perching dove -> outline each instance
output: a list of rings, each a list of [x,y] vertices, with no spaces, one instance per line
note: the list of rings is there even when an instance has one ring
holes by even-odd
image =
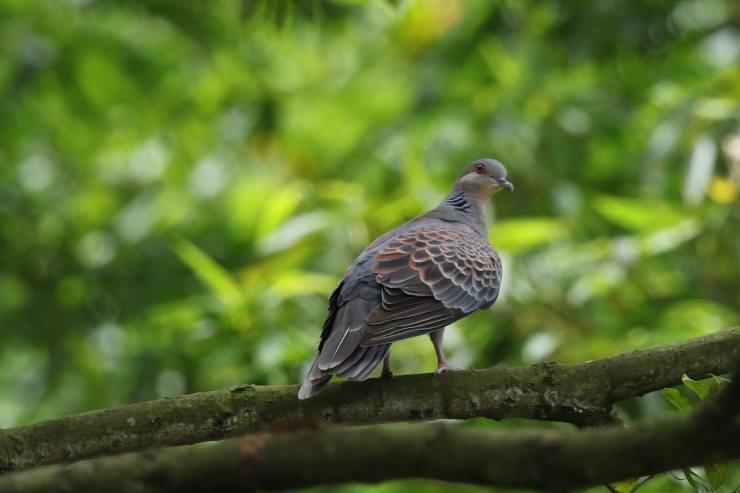
[[[383,363],[383,376],[391,376],[389,353],[393,342],[429,333],[439,362],[435,373],[460,369],[449,366],[442,348],[444,327],[478,310],[491,307],[498,297],[502,274],[501,259],[488,242],[485,212],[487,201],[503,187],[513,191],[513,185],[506,180],[507,171],[500,162],[490,159],[480,159],[466,166],[455,182],[451,191],[438,207],[383,235],[370,244],[349,267],[330,297],[328,316],[322,330],[318,354],[307,374],[298,394],[299,399],[306,399],[318,393],[334,375],[351,380],[365,380]]]

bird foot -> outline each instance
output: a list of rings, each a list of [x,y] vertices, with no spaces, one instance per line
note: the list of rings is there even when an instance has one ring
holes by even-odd
[[[389,370],[383,370],[383,372],[381,374],[381,378],[393,378],[394,376],[394,375],[393,371]]]
[[[466,369],[464,368],[454,367],[449,365],[449,364],[444,363],[446,364],[441,364],[435,369],[434,374],[434,375],[438,375],[443,372],[448,371],[463,371]]]

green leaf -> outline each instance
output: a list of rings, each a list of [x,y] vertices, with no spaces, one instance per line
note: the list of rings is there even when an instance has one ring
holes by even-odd
[[[226,270],[203,251],[190,241],[180,237],[176,237],[172,243],[171,247],[181,260],[188,266],[204,285],[217,295],[220,300],[227,306],[232,306],[238,303],[242,299],[240,286]]]
[[[716,464],[707,466],[704,468],[709,483],[713,491],[718,490],[725,482],[729,475],[729,463],[726,462]]]
[[[680,410],[686,412],[691,411],[692,407],[688,400],[680,394],[678,390],[674,389],[663,389],[662,392],[665,397],[674,405]]]
[[[603,216],[610,221],[626,229],[638,232],[649,232],[674,226],[692,217],[683,210],[664,201],[632,199],[605,195],[599,195],[593,199],[593,207]]]
[[[723,383],[730,383],[730,380],[710,373],[709,375],[714,378],[715,381],[718,386]]]
[[[622,481],[613,485],[612,484],[612,489],[620,493],[629,493],[639,478],[631,479]]]
[[[280,299],[311,294],[319,294],[323,296],[327,296],[331,293],[337,282],[336,277],[316,273],[288,270],[287,269],[276,276],[270,287],[270,294]]]
[[[694,474],[690,469],[686,468],[683,471],[685,475],[686,479],[689,483],[694,489],[698,490],[698,486],[693,478],[693,474]]]
[[[702,401],[708,397],[710,388],[708,386],[695,381],[689,378],[686,374],[682,374],[682,379],[683,383],[697,393]]]
[[[526,252],[549,243],[568,234],[571,229],[562,221],[556,219],[531,217],[527,218],[513,219],[498,221],[489,235],[490,241],[498,248],[517,254]]]

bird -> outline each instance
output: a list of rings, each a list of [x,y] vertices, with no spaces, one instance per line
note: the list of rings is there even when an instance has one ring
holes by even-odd
[[[371,243],[349,266],[330,296],[328,314],[322,329],[317,355],[306,375],[298,394],[299,399],[311,398],[327,385],[332,376],[359,381],[367,379],[383,363],[382,377],[393,377],[389,354],[392,343],[412,337],[429,334],[437,355],[438,365],[434,373],[462,370],[449,365],[442,347],[444,327],[478,310],[491,307],[498,297],[502,278],[502,264],[499,256],[488,240],[485,210],[488,200],[502,189],[514,190],[513,184],[506,180],[507,170],[498,160],[487,158],[473,161],[462,170],[449,193],[437,207],[384,234]]]

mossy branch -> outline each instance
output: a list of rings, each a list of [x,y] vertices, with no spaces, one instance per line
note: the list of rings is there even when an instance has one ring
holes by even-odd
[[[12,429],[0,430],[0,472],[13,472],[39,466],[164,446],[192,444],[260,431],[283,424],[315,420],[335,424],[371,424],[427,420],[484,417],[498,420],[511,417],[570,422],[582,427],[612,422],[611,405],[618,401],[679,384],[683,372],[695,379],[705,378],[709,373],[720,374],[729,372],[740,355],[740,328],[733,328],[712,334],[580,364],[564,365],[549,362],[527,367],[503,368],[450,373],[400,376],[392,379],[375,379],[364,382],[339,382],[331,384],[317,396],[306,401],[297,400],[298,386],[265,386],[245,385],[223,390],[188,395],[68,416]]]
[[[523,488],[561,492],[684,468],[740,458],[740,422],[736,420],[715,429],[698,429],[693,416],[683,415],[638,424],[630,428],[613,427],[576,432],[537,431],[533,430],[495,431],[444,424],[359,428],[331,427],[321,430],[250,437],[179,449],[164,449],[90,460],[66,466],[56,465],[0,477],[0,491],[7,493],[59,493],[76,492],[143,493],[186,492],[193,493],[278,491],[349,482],[373,483],[404,478],[422,478],[509,488]]]

